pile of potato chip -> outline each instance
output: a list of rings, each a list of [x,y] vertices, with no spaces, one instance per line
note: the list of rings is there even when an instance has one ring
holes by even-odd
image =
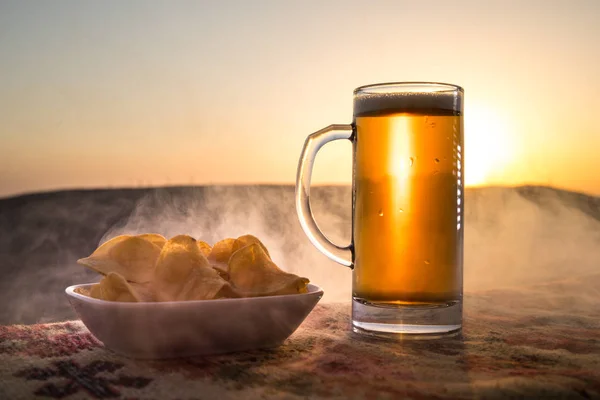
[[[306,293],[309,280],[283,271],[271,260],[268,250],[260,240],[252,235],[244,235],[236,239],[228,238],[218,242],[212,247],[206,243],[185,235],[178,235],[168,240],[159,234],[142,234],[140,235],[122,235],[105,242],[88,257],[80,259],[78,263],[103,275],[103,279],[88,290],[79,288],[78,293],[102,300],[129,302],[204,300],[213,299],[266,296]]]

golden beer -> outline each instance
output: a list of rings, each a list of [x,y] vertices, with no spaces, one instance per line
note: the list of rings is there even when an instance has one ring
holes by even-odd
[[[360,110],[360,102],[355,110],[354,218],[353,223],[355,269],[353,276],[353,295],[355,299],[366,303],[418,305],[450,302],[461,298],[462,289],[462,117],[454,109],[420,107],[419,100],[399,96],[371,105],[377,109]],[[438,106],[443,106],[445,101],[439,101]]]

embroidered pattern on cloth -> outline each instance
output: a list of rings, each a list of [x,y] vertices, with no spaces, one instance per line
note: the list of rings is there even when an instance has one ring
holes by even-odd
[[[61,383],[55,382],[45,384],[35,391],[34,395],[56,398],[62,398],[70,395],[82,389],[86,390],[90,395],[96,398],[110,398],[117,397],[121,394],[115,387],[122,386],[136,388],[142,388],[148,385],[151,379],[121,375],[115,378],[106,378],[98,374],[104,372],[112,373],[123,367],[123,364],[103,361],[94,361],[83,367],[71,360],[60,360],[52,363],[53,367],[45,368],[34,367],[20,371],[14,375],[29,380],[35,380],[46,381],[55,377],[64,378]]]

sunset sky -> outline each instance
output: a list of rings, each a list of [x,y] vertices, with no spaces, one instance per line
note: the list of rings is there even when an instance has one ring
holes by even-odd
[[[600,0],[542,1],[327,1],[232,0],[212,1],[0,1],[0,196],[65,188],[227,183],[293,183],[299,155],[305,136],[331,123],[350,123],[352,114],[352,89],[363,84],[393,81],[433,81],[455,83],[465,88],[466,184],[475,185],[545,184],[600,195]],[[314,183],[350,183],[351,145],[342,143],[327,146],[317,159]]]

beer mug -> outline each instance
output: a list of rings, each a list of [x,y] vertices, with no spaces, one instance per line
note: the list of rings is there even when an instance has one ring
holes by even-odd
[[[462,327],[464,199],[463,88],[451,84],[408,82],[366,85],[354,90],[353,123],[348,125],[332,125],[308,136],[300,158],[296,184],[296,207],[301,226],[313,245],[331,259],[352,269],[352,324],[355,332],[384,336],[396,336],[400,334],[444,334],[459,331]],[[344,246],[334,244],[321,232],[311,212],[310,197],[310,182],[315,155],[324,144],[337,139],[348,139],[353,143],[352,232],[351,244]]]

